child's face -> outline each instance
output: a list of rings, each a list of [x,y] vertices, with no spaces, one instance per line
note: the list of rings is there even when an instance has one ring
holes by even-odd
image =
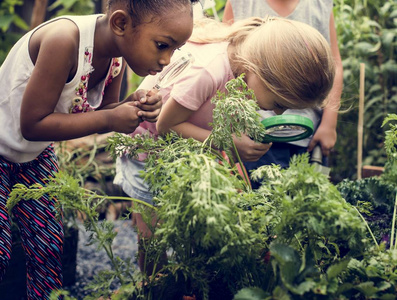
[[[191,6],[187,5],[183,10],[170,10],[168,13],[161,16],[150,16],[140,25],[135,28],[128,29],[126,41],[123,45],[122,55],[132,70],[139,76],[155,75],[156,73],[161,72],[164,67],[170,63],[171,57],[175,50],[181,47],[191,35],[193,27],[193,21],[191,13]]]
[[[287,108],[281,105],[284,101],[280,97],[276,95],[266,88],[262,82],[255,74],[251,73],[247,73],[246,78],[247,86],[254,91],[255,96],[256,96],[259,107],[264,110],[273,110],[277,115],[282,114]]]

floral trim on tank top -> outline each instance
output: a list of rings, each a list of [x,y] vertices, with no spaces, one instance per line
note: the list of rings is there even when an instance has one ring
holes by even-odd
[[[95,70],[92,66],[92,48],[85,47],[84,58],[83,74],[80,79],[80,83],[78,85],[75,89],[75,96],[73,97],[71,106],[68,113],[82,113],[95,110],[90,105],[87,98],[88,88],[88,83],[91,73]],[[105,86],[109,85],[115,77],[119,75],[121,71],[120,58],[113,58],[111,64],[110,71],[105,81]],[[104,95],[104,89],[101,94]]]

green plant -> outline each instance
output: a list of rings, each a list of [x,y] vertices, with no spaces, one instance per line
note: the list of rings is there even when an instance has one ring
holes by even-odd
[[[381,127],[386,127],[386,125],[389,125],[389,129],[385,131],[385,148],[388,160],[385,166],[385,173],[382,178],[389,183],[396,185],[397,183],[397,123],[397,114],[389,114],[385,119]]]
[[[326,289],[336,285],[338,281],[335,265],[360,255],[365,248],[364,232],[366,227],[357,213],[340,195],[326,177],[316,173],[309,163],[307,155],[293,160],[289,169],[283,170],[275,166],[263,167],[252,175],[263,180],[262,187],[256,192],[246,188],[233,170],[233,165],[223,161],[209,146],[214,145],[233,154],[232,134],[240,134],[247,131],[245,124],[256,123],[255,106],[250,106],[251,92],[240,85],[239,78],[229,84],[237,88],[236,94],[220,95],[215,100],[214,120],[222,119],[222,124],[214,123],[212,133],[202,146],[190,139],[184,140],[171,135],[156,140],[139,137],[133,139],[119,134],[110,140],[110,150],[114,156],[124,152],[134,156],[141,151],[149,153],[146,177],[154,188],[155,201],[158,206],[157,214],[162,221],[156,228],[157,247],[173,249],[172,262],[163,269],[168,280],[181,286],[182,291],[194,293],[205,299],[210,297],[211,286],[216,283],[223,287],[223,298],[234,294],[238,287],[258,285],[271,292],[275,289],[283,290],[287,282],[276,276],[284,269],[282,260],[273,260],[273,269],[269,269],[263,260],[269,250],[276,255],[275,249],[289,248],[298,258],[304,253],[312,259],[303,272],[293,273],[287,293],[314,293],[321,288],[325,294]],[[321,273],[328,271],[333,274],[332,280],[321,279]],[[301,289],[291,283],[296,277],[300,276]],[[309,263],[308,259],[301,262],[295,261],[293,265]],[[239,231],[248,233],[249,237],[237,235]],[[313,277],[310,285],[306,276],[310,273]],[[232,224],[239,224],[240,230],[233,229]],[[221,165],[215,162],[215,157],[222,161]],[[222,279],[235,285],[229,287]],[[240,110],[239,105],[246,106]]]
[[[99,195],[92,191],[80,187],[80,182],[66,173],[60,172],[53,178],[49,178],[46,185],[36,184],[29,187],[19,184],[15,185],[9,197],[7,204],[7,208],[10,214],[13,208],[21,199],[29,199],[32,201],[39,198],[44,194],[48,194],[57,198],[56,211],[59,217],[62,210],[66,210],[76,214],[80,212],[84,214],[84,224],[87,231],[92,232],[90,239],[90,243],[96,243],[98,247],[105,250],[113,266],[113,270],[109,272],[104,271],[99,274],[96,281],[86,289],[92,289],[92,295],[87,299],[96,299],[101,296],[109,296],[111,293],[110,285],[116,280],[122,284],[128,284],[133,280],[137,285],[136,277],[133,276],[135,269],[131,261],[124,261],[114,255],[112,249],[112,242],[117,234],[113,229],[113,222],[105,220],[98,223],[98,220],[100,207],[106,204],[107,200],[133,200],[138,203],[145,204],[139,200],[126,197],[110,196]]]
[[[315,175],[311,173],[304,156],[293,159],[289,169],[269,173],[269,165],[258,170],[252,176],[268,179],[262,183],[266,187],[262,193],[276,202],[271,205],[276,208],[274,215],[268,213],[267,218],[279,218],[278,222],[273,223],[277,238],[272,241],[269,247],[274,275],[271,284],[257,288],[244,288],[233,298],[237,300],[248,299],[378,299],[394,299],[397,291],[397,252],[395,227],[397,206],[397,191],[395,177],[389,177],[397,167],[395,157],[397,136],[396,125],[391,122],[397,121],[396,114],[386,117],[382,125],[390,124],[390,130],[386,130],[385,143],[390,173],[386,172],[379,178],[368,180],[370,187],[361,181],[357,184],[345,181],[336,186],[343,193],[339,196],[335,188],[331,183],[321,182],[321,174]],[[389,217],[386,222],[390,233],[390,247],[388,250],[384,241],[379,244],[372,231],[373,227],[360,215],[354,213],[355,207],[343,202],[343,195],[351,202],[360,206],[361,210],[369,215],[373,207],[385,209]],[[366,226],[373,239],[367,240],[361,239],[364,226]],[[348,242],[350,235],[355,236],[353,244]],[[363,206],[363,202],[371,200],[370,205]],[[280,187],[279,191],[274,187]]]
[[[231,82],[229,86],[238,87],[238,94],[218,95],[215,104],[227,107],[214,110],[214,120],[223,119],[222,124],[215,122],[213,134],[203,143],[190,139],[184,139],[172,134],[157,139],[138,135],[133,138],[118,133],[109,139],[109,151],[114,156],[125,154],[133,156],[145,151],[148,155],[145,177],[153,189],[155,207],[130,198],[141,206],[137,208],[149,221],[156,214],[160,221],[153,228],[154,234],[146,244],[147,262],[159,263],[161,252],[169,250],[169,262],[149,276],[135,271],[129,262],[124,262],[113,256],[111,245],[114,235],[111,224],[97,222],[97,207],[107,198],[81,188],[75,178],[60,174],[45,186],[15,187],[9,202],[10,207],[20,199],[36,199],[40,193],[48,193],[58,197],[60,205],[82,211],[88,214],[86,228],[93,232],[93,240],[105,248],[114,266],[113,270],[101,273],[89,299],[111,295],[110,283],[118,279],[122,287],[111,299],[176,299],[188,294],[194,294],[200,299],[233,299],[243,299],[249,295],[250,299],[348,299],[377,298],[390,299],[397,291],[396,249],[385,250],[385,245],[368,238],[368,226],[356,209],[346,201],[327,177],[315,171],[309,163],[307,154],[294,158],[287,170],[276,166],[263,166],[251,175],[263,183],[258,190],[252,191],[237,172],[234,163],[226,161],[212,146],[216,146],[233,154],[232,136],[246,132],[246,124],[254,124],[257,117],[255,107],[250,99],[252,92],[241,86],[241,77]],[[389,144],[388,148],[394,153],[395,146]],[[216,127],[226,125],[231,131]],[[394,140],[393,133],[387,138]]]
[[[27,31],[29,28],[28,24],[16,13],[15,9],[23,4],[23,0],[6,0],[1,2],[0,7],[0,41],[1,39],[0,48],[0,65],[2,64],[6,57],[10,49],[16,42],[21,36],[21,33],[9,32],[10,27],[13,25],[20,29]]]
[[[19,7],[23,10],[28,8],[30,6],[24,6],[24,0],[3,0],[0,4],[0,65],[2,64],[11,48],[21,37],[25,33],[29,30],[29,21],[23,19],[18,11]],[[52,13],[51,17],[56,16],[72,14],[75,15],[85,15],[94,13],[95,9],[95,2],[98,1],[90,0],[57,0],[46,9]]]
[[[365,97],[363,165],[384,165],[387,159],[383,145],[384,131],[381,127],[382,122],[387,114],[397,110],[397,65],[396,61],[397,49],[397,29],[396,25],[397,5],[396,1],[354,0],[336,0],[334,8],[335,21],[340,51],[343,63],[344,73],[344,86],[342,98],[342,108],[349,108],[348,112],[340,114],[338,124],[338,141],[331,159],[333,179],[338,182],[345,178],[353,178],[356,173],[356,152],[355,143],[351,143],[351,139],[357,137],[359,74],[360,63],[365,63]],[[341,160],[345,164],[340,164]]]
[[[6,0],[1,2],[0,9],[0,28],[2,33],[5,33],[9,29],[12,24],[16,25],[19,29],[27,30],[29,27],[25,21],[20,17],[16,14],[15,9],[16,6],[19,6],[23,4],[23,0]]]
[[[94,13],[94,7],[95,9],[94,1],[90,0],[56,0],[53,4],[48,7],[48,10],[52,11],[56,11],[56,16],[67,15],[65,14],[80,15],[85,15]]]
[[[395,199],[397,191],[396,189],[397,183],[397,175],[396,171],[397,163],[396,155],[397,135],[396,125],[397,117],[395,114],[389,114],[383,122],[382,126],[386,128],[389,124],[389,129],[385,131],[385,140],[384,145],[388,160],[386,164],[384,173],[379,177],[374,177],[357,180],[344,179],[337,186],[343,197],[350,203],[356,206],[363,214],[375,236],[377,242],[387,242],[390,240],[391,247],[393,244],[394,234],[390,230],[390,225],[395,223],[393,217],[395,213],[396,206]]]
[[[60,142],[56,144],[55,149],[58,160],[59,169],[77,179],[83,187],[88,179],[101,183],[103,192],[105,189],[105,181],[109,178],[114,177],[115,171],[114,165],[110,168],[98,162],[98,155],[104,152],[107,145],[104,143],[98,143],[95,137],[92,144],[74,148],[67,142]]]

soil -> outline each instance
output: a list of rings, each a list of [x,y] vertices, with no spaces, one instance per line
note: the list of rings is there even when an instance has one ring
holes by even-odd
[[[85,290],[85,288],[101,270],[111,270],[111,263],[104,250],[97,251],[97,245],[87,245],[89,240],[89,233],[86,232],[83,225],[79,223],[79,237],[77,255],[76,277],[76,281],[73,285],[65,286],[65,289],[69,291],[71,296],[75,297],[77,299],[82,299],[87,295],[89,295],[89,291]],[[133,228],[130,220],[118,220],[114,222],[115,229],[118,233],[114,241],[113,246],[114,254],[124,260],[131,258],[135,261],[135,256],[137,252],[137,236]],[[112,288],[115,290],[119,287],[115,284]]]

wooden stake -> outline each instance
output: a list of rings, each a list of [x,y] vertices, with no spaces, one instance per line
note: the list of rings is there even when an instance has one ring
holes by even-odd
[[[362,161],[363,139],[363,130],[364,108],[364,95],[365,73],[365,64],[361,62],[360,67],[360,76],[359,97],[359,107],[358,126],[357,130],[358,134],[358,139],[357,160],[357,179],[361,179],[362,177]]]
[[[30,28],[32,29],[39,25],[45,21],[45,17],[47,8],[48,0],[35,0],[35,2],[32,13],[31,23]]]

